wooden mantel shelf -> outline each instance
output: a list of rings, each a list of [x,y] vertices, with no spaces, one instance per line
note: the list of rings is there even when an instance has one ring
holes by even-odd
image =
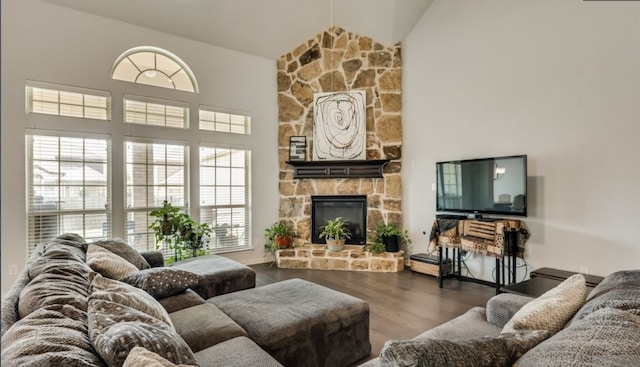
[[[286,162],[294,167],[294,179],[317,178],[315,179],[330,178],[383,178],[383,166],[387,164],[390,160],[325,160],[323,161],[288,161]]]

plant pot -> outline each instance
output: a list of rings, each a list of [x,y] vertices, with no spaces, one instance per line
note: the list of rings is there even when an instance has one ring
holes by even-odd
[[[337,239],[339,240],[331,239],[326,239],[327,246],[330,252],[331,251],[339,251],[343,250],[345,242],[345,239]]]
[[[395,235],[393,236],[383,236],[381,237],[382,241],[385,246],[386,253],[387,252],[398,252],[400,248],[400,240],[399,236]]]
[[[172,221],[167,218],[169,217],[165,217],[160,223],[161,231],[163,235],[167,236],[173,234],[173,225]]]
[[[283,236],[275,236],[274,239],[275,244],[276,242],[277,247],[281,249],[285,249],[291,247],[292,241],[292,237],[287,235]]]

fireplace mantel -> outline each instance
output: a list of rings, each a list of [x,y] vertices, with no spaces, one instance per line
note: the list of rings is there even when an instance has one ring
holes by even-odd
[[[294,179],[298,179],[313,178],[317,179],[328,178],[383,178],[383,166],[387,164],[390,160],[324,160],[322,161],[288,161],[286,162],[294,167]]]

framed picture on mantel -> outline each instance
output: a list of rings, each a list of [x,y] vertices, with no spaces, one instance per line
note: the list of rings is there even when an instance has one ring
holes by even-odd
[[[289,161],[304,161],[306,157],[306,136],[290,136],[290,142]]]

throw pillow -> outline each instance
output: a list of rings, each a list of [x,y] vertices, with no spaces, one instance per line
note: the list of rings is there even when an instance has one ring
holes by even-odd
[[[134,347],[129,353],[122,367],[197,367],[190,365],[176,365],[164,358],[152,352],[140,347]]]
[[[164,268],[151,268],[139,271],[122,279],[122,281],[139,288],[145,291],[157,299],[164,298],[179,293],[183,292],[187,289],[195,286],[204,278],[200,275],[191,272],[178,269]]]
[[[446,367],[450,366],[485,367],[511,366],[519,357],[542,341],[548,336],[548,332],[543,330],[535,330],[501,335],[497,337],[487,337],[472,339],[454,340],[416,339],[411,340],[387,341],[384,345],[380,354],[380,363],[381,367],[401,366],[424,367]]]
[[[585,302],[587,293],[586,282],[583,274],[575,274],[564,281],[557,286],[528,303],[518,310],[505,326],[502,332],[513,332],[517,330],[547,330],[554,334],[563,328],[565,325]]]
[[[92,300],[104,300],[113,302],[125,306],[133,308],[159,320],[173,327],[171,319],[166,310],[161,306],[159,302],[150,295],[143,291],[128,284],[119,281],[105,278],[97,274],[91,284],[91,294],[89,297],[89,302]]]
[[[89,366],[103,367],[104,363],[94,350],[89,340],[86,322],[86,313],[71,306],[63,306],[57,310],[53,310],[46,308],[40,308],[12,325],[1,338],[1,353],[2,359],[0,363],[3,367],[78,366],[91,367]]]
[[[136,266],[125,260],[121,257],[100,246],[91,244],[88,246],[86,263],[95,271],[106,277],[114,279],[121,279],[132,274],[133,274],[139,270]]]
[[[137,346],[142,347],[159,355],[176,364],[197,364],[195,356],[184,340],[167,324],[133,308],[109,301],[97,299],[90,299],[88,309],[89,335],[95,349],[110,367],[121,367],[132,349]]]
[[[139,269],[145,269],[150,268],[149,264],[143,256],[135,249],[123,240],[118,238],[113,238],[115,239],[98,241],[91,243],[94,245],[98,245],[123,258],[134,265]]]

